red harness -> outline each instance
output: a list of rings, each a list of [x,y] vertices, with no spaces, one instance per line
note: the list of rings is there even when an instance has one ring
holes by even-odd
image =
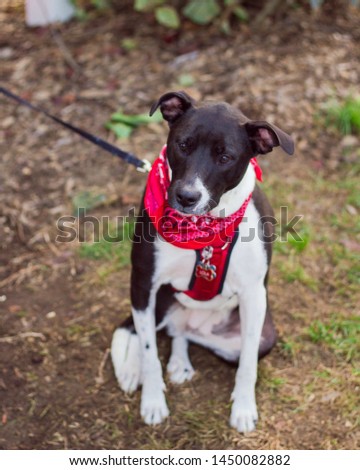
[[[182,215],[168,205],[168,188],[170,184],[170,178],[168,165],[166,157],[166,146],[164,146],[159,156],[155,161],[149,174],[144,199],[144,204],[150,218],[160,236],[167,242],[181,248],[196,250],[196,261],[192,277],[187,290],[182,292],[196,300],[209,300],[221,292],[226,274],[231,252],[238,235],[238,227],[242,220],[252,196],[251,193],[238,210],[234,213],[226,217],[215,217],[209,214],[201,215]],[[254,168],[257,179],[262,182],[262,173],[254,157],[250,161]]]

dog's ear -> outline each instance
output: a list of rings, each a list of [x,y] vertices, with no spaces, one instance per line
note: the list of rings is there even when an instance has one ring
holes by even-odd
[[[171,92],[167,93],[160,97],[158,101],[153,104],[150,110],[150,116],[152,116],[159,106],[164,119],[168,122],[170,126],[181,116],[190,108],[194,105],[195,101],[189,95],[182,91],[177,92]]]
[[[294,143],[292,138],[286,133],[277,127],[265,121],[250,121],[244,124],[255,154],[265,154],[271,152],[274,147],[279,146],[288,154],[291,155],[294,153]]]

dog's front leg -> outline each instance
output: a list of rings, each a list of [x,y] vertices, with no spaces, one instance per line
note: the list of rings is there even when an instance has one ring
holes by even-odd
[[[235,386],[232,395],[233,402],[230,420],[230,424],[240,432],[250,432],[255,429],[258,417],[255,394],[255,387],[257,376],[257,370],[259,346],[261,338],[261,333],[265,317],[266,307],[266,290],[262,280],[259,280],[239,295],[239,303],[241,322],[241,349],[239,366],[236,375]]]
[[[177,384],[181,384],[186,381],[191,380],[195,372],[190,361],[188,353],[188,343],[187,339],[183,336],[177,336],[172,339],[171,355],[167,366],[167,370],[170,376],[171,382]]]
[[[137,334],[138,334],[140,343],[140,354],[142,365],[142,384],[141,407],[141,415],[145,423],[153,425],[161,423],[169,414],[164,392],[165,390],[165,384],[163,380],[161,363],[158,357],[156,338],[155,311],[155,292],[150,293],[149,306],[144,310],[137,310],[133,308],[133,317]]]

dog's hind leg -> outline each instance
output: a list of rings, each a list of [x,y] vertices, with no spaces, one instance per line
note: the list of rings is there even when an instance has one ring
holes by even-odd
[[[145,423],[154,425],[162,422],[169,414],[164,392],[166,387],[163,380],[161,364],[158,355],[156,341],[156,330],[154,310],[155,308],[155,295],[151,295],[149,306],[146,310],[137,310],[133,307],[133,317],[140,344],[140,353],[142,368],[142,383],[141,406],[141,415]]]
[[[120,387],[125,393],[132,393],[138,388],[141,382],[141,371],[140,348],[139,336],[136,334],[132,318],[130,317],[118,328],[114,332],[111,345],[111,355],[116,377]]]
[[[134,392],[142,383],[141,414],[144,420],[148,424],[157,424],[167,417],[169,413],[164,396],[165,385],[162,378],[161,365],[157,356],[157,352],[155,336],[155,316],[151,315],[147,312],[137,311],[133,308],[133,316],[129,318],[118,328],[114,331],[111,347],[111,355],[116,377],[120,387],[124,392],[129,393]],[[136,323],[136,330],[135,328],[134,319]]]

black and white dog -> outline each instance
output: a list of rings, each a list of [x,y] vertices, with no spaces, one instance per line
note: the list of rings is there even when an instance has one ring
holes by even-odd
[[[164,392],[165,386],[157,350],[156,331],[164,327],[172,338],[172,347],[167,369],[171,382],[178,384],[191,379],[194,373],[188,354],[188,340],[202,345],[228,361],[239,361],[232,398],[230,424],[240,432],[250,432],[255,428],[258,417],[255,395],[258,359],[269,353],[277,340],[267,299],[267,280],[271,256],[272,222],[273,212],[265,196],[255,184],[260,171],[254,159],[256,155],[270,153],[274,147],[279,146],[290,155],[294,153],[294,143],[289,135],[265,121],[252,121],[226,103],[197,105],[185,92],[171,92],[162,96],[152,107],[151,114],[159,107],[170,128],[167,144],[157,164],[153,166],[135,229],[132,257],[131,291],[132,317],[114,332],[111,349],[112,360],[119,385],[126,392],[133,392],[142,384],[141,415],[147,424],[159,424],[169,415]]]

